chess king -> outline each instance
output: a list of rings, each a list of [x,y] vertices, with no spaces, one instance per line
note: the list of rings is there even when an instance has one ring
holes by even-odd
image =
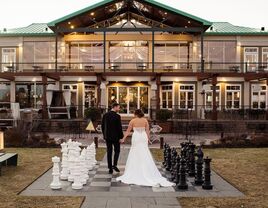
[[[112,175],[113,171],[120,172],[120,171],[117,167],[120,151],[120,139],[122,139],[124,135],[123,134],[121,121],[121,117],[118,113],[120,110],[120,105],[117,103],[113,103],[111,107],[112,107],[111,111],[110,111],[105,114],[104,115],[102,119],[102,126],[101,124],[104,140],[105,138],[107,149],[107,158],[109,173]],[[114,149],[114,160],[112,160],[112,155]]]

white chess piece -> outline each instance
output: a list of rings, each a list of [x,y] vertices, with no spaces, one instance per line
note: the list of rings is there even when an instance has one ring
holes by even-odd
[[[82,185],[81,180],[80,176],[81,178],[80,166],[80,162],[78,158],[75,158],[74,163],[75,164],[74,167],[75,167],[74,170],[74,174],[73,172],[74,177],[74,181],[72,185],[72,189],[74,189],[78,190],[83,188],[83,183]]]
[[[69,151],[68,154],[68,173],[69,171],[68,180],[69,182],[73,182],[74,178],[75,160],[77,158],[76,155],[77,153],[76,152],[74,143],[72,142],[73,143],[69,143],[68,146]]]
[[[61,144],[62,150],[61,149],[62,155],[62,161],[61,166],[62,168],[60,178],[62,180],[67,180],[68,178],[69,173],[68,166],[68,144],[64,142],[64,143]]]
[[[60,176],[60,170],[59,168],[60,158],[55,156],[55,157],[52,158],[53,166],[52,172],[53,180],[51,184],[50,183],[50,188],[54,190],[61,189]]]
[[[81,154],[79,158],[81,175],[80,176],[81,183],[84,185],[86,185],[88,179],[89,179],[87,167],[85,165],[86,160],[85,159],[84,155]]]

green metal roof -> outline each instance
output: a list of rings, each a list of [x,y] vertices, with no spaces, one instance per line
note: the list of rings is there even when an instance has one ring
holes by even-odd
[[[226,22],[214,22],[211,26],[206,32],[205,34],[208,35],[268,35],[268,30],[261,31],[261,28],[252,28],[248,27],[236,26],[230,23]]]
[[[54,32],[48,27],[46,23],[34,23],[30,25],[26,27],[25,27],[10,29],[6,29],[0,30],[0,36],[49,36],[54,35]]]
[[[144,0],[144,2],[147,2],[149,4],[160,7],[160,8],[170,11],[179,15],[181,15],[189,18],[199,22],[203,23],[203,25],[209,26],[213,23],[198,17],[182,11],[177,9],[161,3],[153,0]]]
[[[210,26],[212,23],[208,21],[195,16],[182,11],[169,6],[158,2],[153,0],[142,0],[146,3],[174,13],[178,15],[184,16],[191,19],[201,23],[206,26]],[[57,24],[68,20],[77,16],[85,13],[91,10],[93,10],[99,7],[101,7],[116,1],[114,0],[104,0],[100,2],[70,14],[58,19],[53,21],[49,23],[48,24],[49,27],[53,27]]]
[[[105,5],[113,2],[115,0],[104,0],[102,1],[97,3],[93,5],[87,7],[83,9],[82,9],[70,14],[58,19],[48,23],[49,28],[50,27],[53,27],[58,23],[65,21],[81,14],[85,13],[98,7],[101,7]]]

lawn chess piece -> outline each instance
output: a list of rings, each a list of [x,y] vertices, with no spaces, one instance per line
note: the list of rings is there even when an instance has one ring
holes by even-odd
[[[165,162],[167,150],[167,143],[164,143],[163,154],[163,159],[162,166],[164,167],[165,166]]]
[[[77,155],[75,147],[75,143],[73,142],[69,142],[68,147],[69,150],[68,155],[68,172],[69,170],[68,180],[69,182],[73,182],[74,180],[75,162],[76,157],[77,158],[76,154]]]
[[[81,181],[81,176],[80,163],[79,158],[75,158],[74,163],[74,173],[73,171],[74,178],[72,186],[72,189],[79,190],[83,188],[83,185]]]
[[[179,170],[180,177],[179,182],[176,186],[176,189],[179,190],[184,190],[188,189],[188,185],[186,181],[186,166],[185,168],[186,162],[184,158],[181,158],[180,171]]]
[[[204,169],[204,182],[202,186],[202,188],[206,190],[210,190],[213,189],[213,185],[211,183],[211,171],[210,166],[211,158],[208,158],[208,157],[204,159],[205,166]]]
[[[80,176],[80,180],[83,185],[86,185],[87,184],[87,180],[89,179],[87,167],[85,165],[86,160],[85,159],[84,155],[81,154],[79,158],[80,166],[80,174],[81,172]]]
[[[170,174],[171,172],[171,175],[169,179],[171,180],[169,181],[174,181],[176,174],[175,176],[176,167],[176,163],[177,153],[176,148],[173,148],[172,151],[171,167]]]
[[[189,176],[191,177],[195,177],[195,144],[191,143],[189,146]]]
[[[89,171],[92,170],[93,170],[94,166],[93,162],[94,164],[94,161],[92,159],[92,154],[90,149],[89,146],[88,146],[85,151],[85,156],[87,168]]]
[[[163,166],[165,169],[167,165],[167,161],[168,153],[169,146],[167,143],[166,146],[164,153],[164,161]]]
[[[53,165],[52,172],[53,180],[51,184],[50,183],[50,188],[54,190],[56,190],[61,189],[60,176],[60,170],[59,168],[60,158],[55,156],[55,157],[52,158]]]
[[[68,178],[69,173],[68,166],[68,144],[64,142],[64,143],[61,144],[62,150],[61,149],[62,155],[62,161],[61,165],[62,169],[61,171],[60,178],[62,180],[67,180]]]
[[[171,149],[172,148],[168,147],[167,156],[166,169],[168,171],[172,170],[171,169]]]
[[[176,160],[175,175],[174,183],[177,185],[179,183],[180,177],[180,159],[181,161],[180,155],[177,155]]]
[[[203,178],[203,152],[201,146],[200,146],[197,151],[196,156],[197,156],[196,165],[196,170],[195,181],[195,185],[202,185],[204,181]]]

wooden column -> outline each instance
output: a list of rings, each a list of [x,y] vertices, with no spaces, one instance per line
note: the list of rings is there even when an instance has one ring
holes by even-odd
[[[103,74],[99,73],[97,75],[97,98],[96,103],[97,107],[100,107],[101,103],[101,87],[100,87],[102,79],[102,75]]]
[[[58,68],[58,33],[56,30],[55,44],[55,72],[57,72]]]
[[[42,81],[43,89],[42,104],[42,117],[43,119],[47,119],[48,118],[47,105],[47,95],[46,97],[47,89],[47,77],[44,75],[42,75]]]
[[[204,32],[202,32],[201,35],[201,61],[200,59],[201,63],[201,72],[204,72]]]
[[[213,75],[212,80],[212,102],[213,100],[212,106],[213,104],[212,120],[217,120],[217,111],[216,96],[217,80],[217,76]]]
[[[161,76],[162,75],[158,74],[156,76],[156,83],[157,87],[156,94],[156,99],[157,103],[156,108],[158,111],[160,108],[160,94],[161,80]]]
[[[268,106],[266,102],[266,120],[268,120]],[[267,76],[266,83],[266,89],[267,87],[266,92],[267,94],[268,84],[268,78]]]

